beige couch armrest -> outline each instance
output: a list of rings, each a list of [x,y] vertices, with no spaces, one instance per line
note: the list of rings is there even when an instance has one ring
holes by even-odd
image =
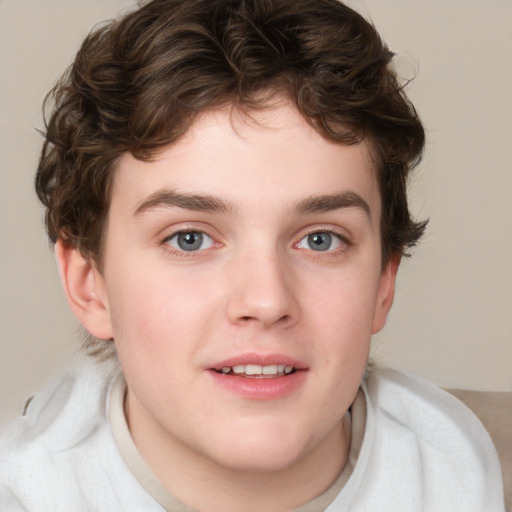
[[[480,420],[490,434],[498,453],[502,469],[505,494],[506,511],[512,511],[512,392],[490,392],[459,390],[452,390],[447,390],[458,398],[469,407]]]

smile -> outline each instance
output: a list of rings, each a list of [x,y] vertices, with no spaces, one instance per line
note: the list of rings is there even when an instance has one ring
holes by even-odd
[[[267,365],[249,364],[244,365],[226,366],[217,371],[222,374],[227,375],[233,375],[250,378],[269,378],[282,377],[291,374],[296,370],[292,365],[277,364]]]
[[[220,388],[243,399],[258,400],[276,400],[285,398],[295,393],[308,381],[309,367],[305,362],[285,354],[273,353],[264,354],[251,352],[234,355],[205,368],[213,383]]]

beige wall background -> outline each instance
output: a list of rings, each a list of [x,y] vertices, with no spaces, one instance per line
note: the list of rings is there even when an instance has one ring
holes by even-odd
[[[418,217],[431,217],[428,233],[412,259],[404,262],[399,274],[395,305],[385,330],[374,340],[374,357],[379,363],[417,373],[443,386],[512,392],[512,0],[352,0],[347,2],[373,21],[397,55],[397,68],[404,79],[417,75],[408,90],[427,128],[428,143],[426,155],[411,184],[412,209]],[[26,399],[61,370],[79,349],[76,323],[68,311],[42,225],[42,211],[33,192],[33,179],[42,138],[35,129],[42,128],[40,105],[45,94],[72,59],[81,41],[95,23],[114,16],[134,3],[126,0],[0,0],[0,423],[20,412]]]

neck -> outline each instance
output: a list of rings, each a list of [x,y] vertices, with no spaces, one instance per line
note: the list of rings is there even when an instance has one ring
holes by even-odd
[[[328,432],[316,446],[285,467],[268,471],[253,468],[229,467],[207,457],[171,436],[157,423],[139,412],[136,401],[129,392],[125,405],[125,413],[132,437],[140,453],[155,475],[175,498],[195,509],[213,512],[257,511],[282,512],[291,510],[319,496],[333,484],[347,463],[351,434],[350,415],[346,413],[341,422]]]

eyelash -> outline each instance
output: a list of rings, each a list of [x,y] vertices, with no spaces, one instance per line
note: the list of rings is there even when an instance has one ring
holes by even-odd
[[[204,229],[190,227],[179,229],[167,235],[161,240],[160,245],[172,254],[184,258],[190,258],[195,257],[211,248],[221,245]],[[346,236],[331,228],[316,227],[302,234],[298,242],[294,243],[293,247],[299,250],[306,250],[310,253],[314,254],[314,257],[334,257],[346,251],[352,244],[351,240]],[[186,233],[191,233],[204,235],[211,239],[212,245],[204,249],[193,250],[189,251],[171,246],[169,242],[174,238]],[[329,234],[339,241],[340,247],[323,251],[316,251],[310,248],[302,248],[298,247],[300,243],[308,237],[317,234]]]
[[[202,253],[207,250],[211,248],[210,246],[204,249],[194,250],[188,251],[184,249],[175,248],[169,242],[174,238],[184,234],[190,234],[192,233],[207,236],[212,242],[212,247],[219,245],[213,236],[203,229],[195,228],[191,227],[189,228],[185,228],[179,229],[167,235],[161,240],[160,245],[164,247],[166,251],[170,252],[171,254],[175,256],[187,258],[196,257],[198,253]]]
[[[315,227],[303,234],[298,242],[293,245],[300,250],[302,250],[298,246],[303,240],[312,235],[319,234],[328,234],[332,236],[338,240],[340,244],[340,247],[324,251],[315,251],[312,249],[305,249],[309,251],[309,252],[314,253],[315,257],[329,257],[336,256],[345,251],[353,244],[349,237],[340,233],[336,230],[326,227]]]

